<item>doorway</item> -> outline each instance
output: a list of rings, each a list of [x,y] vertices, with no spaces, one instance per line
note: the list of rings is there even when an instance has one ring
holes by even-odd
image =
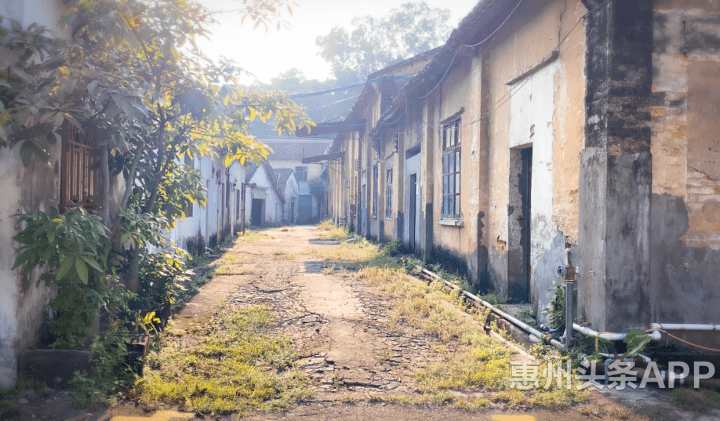
[[[513,303],[530,302],[529,292],[532,273],[530,259],[531,243],[532,209],[531,199],[532,195],[532,161],[533,151],[532,147],[511,149],[510,164],[510,193],[508,211],[508,249],[508,296]]]
[[[415,241],[416,233],[415,229],[416,225],[417,203],[417,173],[410,174],[409,187],[409,201],[408,230],[409,228],[408,235],[409,235],[408,242],[409,247],[414,254],[415,250]]]
[[[264,199],[252,199],[251,220],[251,225],[256,227],[260,227],[263,221],[262,219],[264,203]]]

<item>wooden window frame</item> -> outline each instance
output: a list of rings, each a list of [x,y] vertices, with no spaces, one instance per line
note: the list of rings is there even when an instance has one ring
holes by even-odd
[[[94,141],[74,126],[66,122],[62,130],[61,175],[60,180],[61,185],[60,206],[62,210],[78,207],[93,209],[99,205],[98,200],[99,189],[98,182],[98,156]]]
[[[453,219],[461,219],[460,197],[461,191],[461,140],[462,118],[456,117],[442,124],[442,153],[441,158],[442,180],[442,195],[441,212],[442,218]]]

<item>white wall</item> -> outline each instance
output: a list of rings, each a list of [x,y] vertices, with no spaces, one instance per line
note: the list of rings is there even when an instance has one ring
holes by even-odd
[[[298,198],[299,192],[299,187],[297,181],[292,173],[286,181],[284,193],[284,209],[282,218],[284,222],[288,223],[292,223],[296,221],[297,215]],[[293,215],[290,214],[291,210],[291,204],[294,200],[295,205],[293,211]]]
[[[258,186],[253,191],[253,197],[259,198],[260,191],[264,191],[265,207],[265,223],[282,223],[282,200],[278,195],[275,188],[273,188],[272,180],[268,176],[266,168],[262,165],[255,173],[249,183],[254,183]],[[249,203],[253,203],[250,199]]]
[[[4,197],[0,204],[0,255],[0,387],[10,387],[14,385],[17,371],[17,358],[24,349],[31,345],[42,322],[44,306],[54,294],[52,289],[44,286],[34,287],[39,275],[37,271],[27,276],[21,276],[18,270],[11,270],[18,245],[12,238],[20,228],[14,215],[20,213],[33,213],[59,206],[60,181],[59,174],[61,143],[53,145],[46,145],[49,156],[48,164],[35,160],[26,167],[22,164],[19,154],[19,146],[12,149],[0,146],[0,189]],[[61,0],[0,0],[0,15],[19,21],[24,28],[35,22],[54,30],[62,14],[63,5]],[[0,52],[0,67],[6,66],[7,55]]]

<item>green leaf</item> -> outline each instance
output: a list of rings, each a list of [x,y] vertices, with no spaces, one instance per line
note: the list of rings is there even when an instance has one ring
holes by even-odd
[[[13,270],[19,267],[29,260],[32,256],[33,258],[34,250],[30,249],[28,249],[19,255],[14,264],[12,268]],[[29,273],[29,270],[32,270],[32,267],[26,267],[24,271]]]
[[[652,340],[650,336],[642,329],[634,329],[627,333],[623,341],[627,344],[627,351],[620,357],[625,358],[632,357],[643,351]]]
[[[83,284],[87,284],[88,282],[88,270],[87,266],[82,259],[76,258],[75,261],[75,267],[79,277]]]
[[[58,272],[55,279],[58,280],[62,279],[69,271],[73,264],[75,260],[75,256],[70,258],[64,258],[58,270]]]
[[[22,161],[24,166],[28,166],[34,156],[36,156],[41,159],[47,163],[48,157],[47,153],[30,140],[25,140],[22,144],[20,149],[20,153]]]
[[[103,270],[99,263],[97,262],[93,259],[87,256],[81,255],[80,256],[83,261],[96,270],[100,272],[103,272]]]

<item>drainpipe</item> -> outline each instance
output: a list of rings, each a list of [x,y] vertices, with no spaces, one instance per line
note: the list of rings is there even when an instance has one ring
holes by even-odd
[[[566,304],[565,302],[566,317],[565,344],[567,348],[571,348],[573,344],[573,328],[575,304],[574,293],[576,277],[576,268],[570,264],[570,245],[566,240],[565,257],[565,268],[559,267],[558,270],[558,274],[565,279],[565,294]]]
[[[720,330],[720,325],[712,324],[680,324],[658,323],[650,323],[650,329],[674,330],[685,331],[711,331]]]
[[[589,336],[597,337],[611,341],[621,341],[625,338],[626,334],[620,333],[601,333],[593,330],[587,327],[583,327],[577,324],[573,323],[574,330]],[[662,338],[661,334],[657,331],[654,331],[648,334],[653,340],[658,341]]]
[[[422,272],[442,282],[451,288],[459,290],[461,294],[481,304],[500,316],[524,330],[541,341],[544,341],[546,335],[528,325],[487,302],[481,299],[475,295],[464,290],[428,270],[417,267]],[[554,339],[550,339],[550,344],[561,349],[566,347],[560,342]]]

